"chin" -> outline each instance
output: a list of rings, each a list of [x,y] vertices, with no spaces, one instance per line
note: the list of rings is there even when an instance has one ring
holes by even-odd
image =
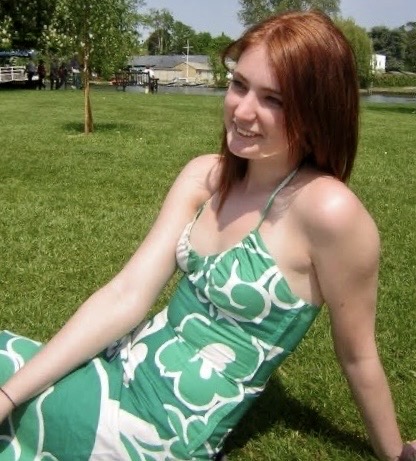
[[[255,152],[254,149],[234,149],[229,147],[230,152],[234,155],[234,156],[249,160],[252,160],[262,158],[261,154],[256,150]]]
[[[241,147],[236,145],[232,143],[228,143],[228,147],[231,153],[237,157],[244,159],[251,160],[260,160],[265,159],[276,156],[276,154],[268,154],[264,152],[257,146],[253,146],[249,147],[247,146]]]
[[[227,144],[228,148],[232,154],[238,157],[249,159],[254,159],[262,157],[261,151],[258,145],[255,144],[251,145],[247,145],[247,143],[236,140],[229,137],[227,140]]]

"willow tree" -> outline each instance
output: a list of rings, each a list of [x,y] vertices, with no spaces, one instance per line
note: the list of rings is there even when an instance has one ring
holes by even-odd
[[[338,19],[335,21],[337,26],[341,29],[349,42],[354,52],[356,63],[358,77],[361,88],[367,88],[371,82],[372,74],[372,65],[373,57],[372,59],[373,50],[371,41],[364,27],[358,26],[352,18],[346,19]]]
[[[93,131],[93,121],[90,96],[90,82],[92,71],[99,71],[100,75],[107,76],[119,68],[125,66],[128,60],[138,43],[137,27],[139,19],[138,8],[144,5],[144,0],[57,0],[55,13],[50,25],[44,32],[45,49],[58,50],[64,56],[78,56],[82,69],[84,96],[84,133],[88,134]]]
[[[245,26],[250,26],[260,21],[273,14],[285,11],[317,9],[331,16],[336,15],[340,10],[340,0],[239,0],[240,9],[238,15],[240,22]]]

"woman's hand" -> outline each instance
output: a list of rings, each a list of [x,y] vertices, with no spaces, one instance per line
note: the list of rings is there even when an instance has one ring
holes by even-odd
[[[406,443],[403,447],[402,453],[401,454],[398,459],[398,461],[416,461],[416,439],[412,442]]]

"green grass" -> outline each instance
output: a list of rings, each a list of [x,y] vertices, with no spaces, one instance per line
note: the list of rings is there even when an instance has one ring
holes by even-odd
[[[220,139],[222,98],[216,96],[152,95],[125,93],[112,89],[93,91],[92,100],[96,132],[90,136],[82,136],[83,104],[82,93],[71,91],[0,91],[0,255],[0,327],[45,341],[59,328],[82,301],[121,268],[148,230],[173,179],[187,161],[198,154],[217,151]],[[415,215],[416,193],[416,120],[415,107],[377,104],[363,107],[360,149],[351,187],[363,200],[378,224],[383,242],[378,311],[378,341],[398,411],[398,419],[405,438],[416,437],[415,399],[416,391],[416,256]],[[323,312],[298,350],[272,378],[264,394],[227,442],[230,460],[312,461],[321,460],[373,460],[361,423],[333,354],[327,313]],[[170,284],[154,309],[160,309],[166,302],[173,288]]]

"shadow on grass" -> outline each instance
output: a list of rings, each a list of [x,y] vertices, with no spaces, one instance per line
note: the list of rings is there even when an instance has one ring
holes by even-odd
[[[34,89],[34,87],[29,87],[27,83],[25,82],[5,82],[0,85],[0,91],[20,90],[25,89]]]
[[[288,394],[277,377],[272,377],[265,390],[226,441],[224,451],[228,452],[234,449],[241,448],[252,438],[268,431],[272,427],[278,425],[308,435],[315,436],[321,440],[335,447],[342,449],[348,447],[354,452],[361,455],[371,457],[373,452],[370,446],[356,434],[341,430],[328,419],[315,410],[305,405]]]
[[[378,104],[364,104],[361,106],[367,110],[378,112],[392,112],[398,114],[411,114],[416,115],[416,98],[414,104],[401,105],[383,104],[376,103]]]
[[[122,122],[112,123],[113,122],[106,123],[94,122],[94,132],[102,133],[115,132],[127,132],[131,131],[131,124],[126,123]],[[73,135],[74,134],[84,134],[84,123],[80,122],[72,122],[64,124],[64,130],[68,132]]]

